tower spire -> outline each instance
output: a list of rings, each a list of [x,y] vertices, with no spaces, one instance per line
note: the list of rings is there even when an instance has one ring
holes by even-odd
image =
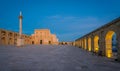
[[[22,11],[20,11],[20,16],[22,16]]]
[[[24,18],[22,16],[22,11],[20,11],[19,19],[20,19]]]

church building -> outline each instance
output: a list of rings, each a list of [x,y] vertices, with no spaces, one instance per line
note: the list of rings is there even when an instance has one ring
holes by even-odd
[[[32,34],[31,39],[32,37],[31,41],[32,39],[32,44],[58,44],[58,39],[55,34],[51,34],[50,30],[48,29],[36,29],[34,32],[34,34]]]

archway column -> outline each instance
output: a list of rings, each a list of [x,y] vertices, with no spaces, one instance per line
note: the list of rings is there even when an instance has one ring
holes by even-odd
[[[80,41],[79,44],[80,44],[79,48],[81,48],[81,40],[78,41]]]
[[[120,31],[119,33],[120,30],[120,29],[119,29],[117,37],[117,45],[118,53],[117,58],[119,62],[120,60]]]
[[[84,40],[84,49],[87,50],[87,42],[85,37]]]
[[[83,49],[85,49],[85,39],[83,37]]]
[[[77,47],[79,47],[79,39],[77,42]]]
[[[79,47],[79,40],[77,40],[77,47]]]
[[[84,40],[82,38],[82,47],[84,50]]]
[[[75,45],[77,48],[77,41],[75,41]]]
[[[80,38],[81,42],[81,49],[82,47],[82,40]]]
[[[94,52],[94,36],[91,36],[91,51]]]
[[[86,51],[86,38],[84,38],[84,48]]]
[[[77,42],[77,46],[79,47],[79,39]]]
[[[82,47],[82,40],[80,38],[81,42],[81,49]]]
[[[80,38],[79,40],[79,49],[80,47]]]
[[[100,34],[99,39],[99,51],[102,51],[102,55],[105,56],[106,54],[106,50],[105,46],[106,48],[105,43],[105,36],[102,32],[102,34]]]
[[[1,29],[0,32],[0,45],[2,45],[2,39],[1,41],[2,36]]]
[[[80,38],[79,40],[79,49],[81,45],[80,42]]]
[[[6,37],[5,41],[5,45],[8,45],[9,39],[8,33],[10,33],[6,31],[5,36]]]
[[[88,38],[86,38],[86,50],[90,51],[89,50],[88,46],[89,42],[88,44]]]
[[[80,44],[80,42],[79,44],[80,40],[77,40],[77,45],[79,48]]]

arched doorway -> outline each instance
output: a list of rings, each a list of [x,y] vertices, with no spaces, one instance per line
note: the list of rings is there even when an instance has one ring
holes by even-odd
[[[108,31],[106,35],[105,40],[106,50],[105,48],[106,52],[106,55],[108,58],[115,57],[117,53],[117,49],[116,44],[117,46],[116,42],[117,44],[116,37],[116,33],[113,31]]]
[[[51,44],[51,41],[49,41],[49,44]]]
[[[94,38],[94,52],[96,52],[97,53],[99,49],[99,37],[96,35]]]
[[[1,41],[2,44],[6,44],[6,39],[7,38],[3,37],[1,39],[2,43]]]
[[[9,38],[8,44],[11,45],[12,45],[13,41],[12,42],[12,38]]]
[[[32,44],[34,44],[34,41],[32,41]]]
[[[40,44],[43,44],[43,42],[44,41],[40,40]]]
[[[17,39],[14,39],[14,45],[18,44],[17,43]]]
[[[91,38],[89,36],[88,41],[88,51],[91,51]]]

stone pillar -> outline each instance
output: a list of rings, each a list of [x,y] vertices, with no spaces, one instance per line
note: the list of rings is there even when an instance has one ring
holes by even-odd
[[[120,60],[120,31],[119,33],[120,30],[120,28],[118,32],[117,35],[117,47],[118,51],[117,58],[119,62]]]
[[[84,40],[84,48],[86,51],[86,38],[82,39]]]
[[[105,56],[106,55],[106,51],[105,38],[105,33],[102,31],[99,37],[99,51],[102,51],[102,55]]]
[[[80,38],[79,40],[79,48],[80,46]]]
[[[79,39],[77,42],[79,48]]]
[[[76,42],[77,41],[73,42],[73,45],[76,46]],[[38,44],[36,42],[35,40],[35,44]]]
[[[24,44],[24,39],[22,37],[22,20],[23,16],[22,18],[22,12],[20,12],[19,21],[19,36],[17,40],[17,46],[23,46]]]
[[[5,36],[5,45],[9,45],[9,33],[10,32],[6,31]]]
[[[12,45],[14,45],[14,32],[12,32]]]
[[[82,46],[82,42],[80,38],[80,49]]]
[[[2,37],[2,30],[0,28],[0,45],[2,45],[2,39],[1,41]]]
[[[91,51],[94,52],[94,36],[91,36]]]
[[[88,38],[86,38],[86,50],[90,51],[89,50],[88,45]]]
[[[83,45],[82,42],[82,38],[81,40],[81,49]]]
[[[20,11],[19,22],[19,33],[21,39],[22,37],[22,13]]]
[[[85,42],[84,41],[85,41],[83,37],[83,49],[85,48]]]
[[[83,38],[82,40],[82,49],[84,47]]]
[[[80,47],[80,38],[79,40],[79,49]]]

